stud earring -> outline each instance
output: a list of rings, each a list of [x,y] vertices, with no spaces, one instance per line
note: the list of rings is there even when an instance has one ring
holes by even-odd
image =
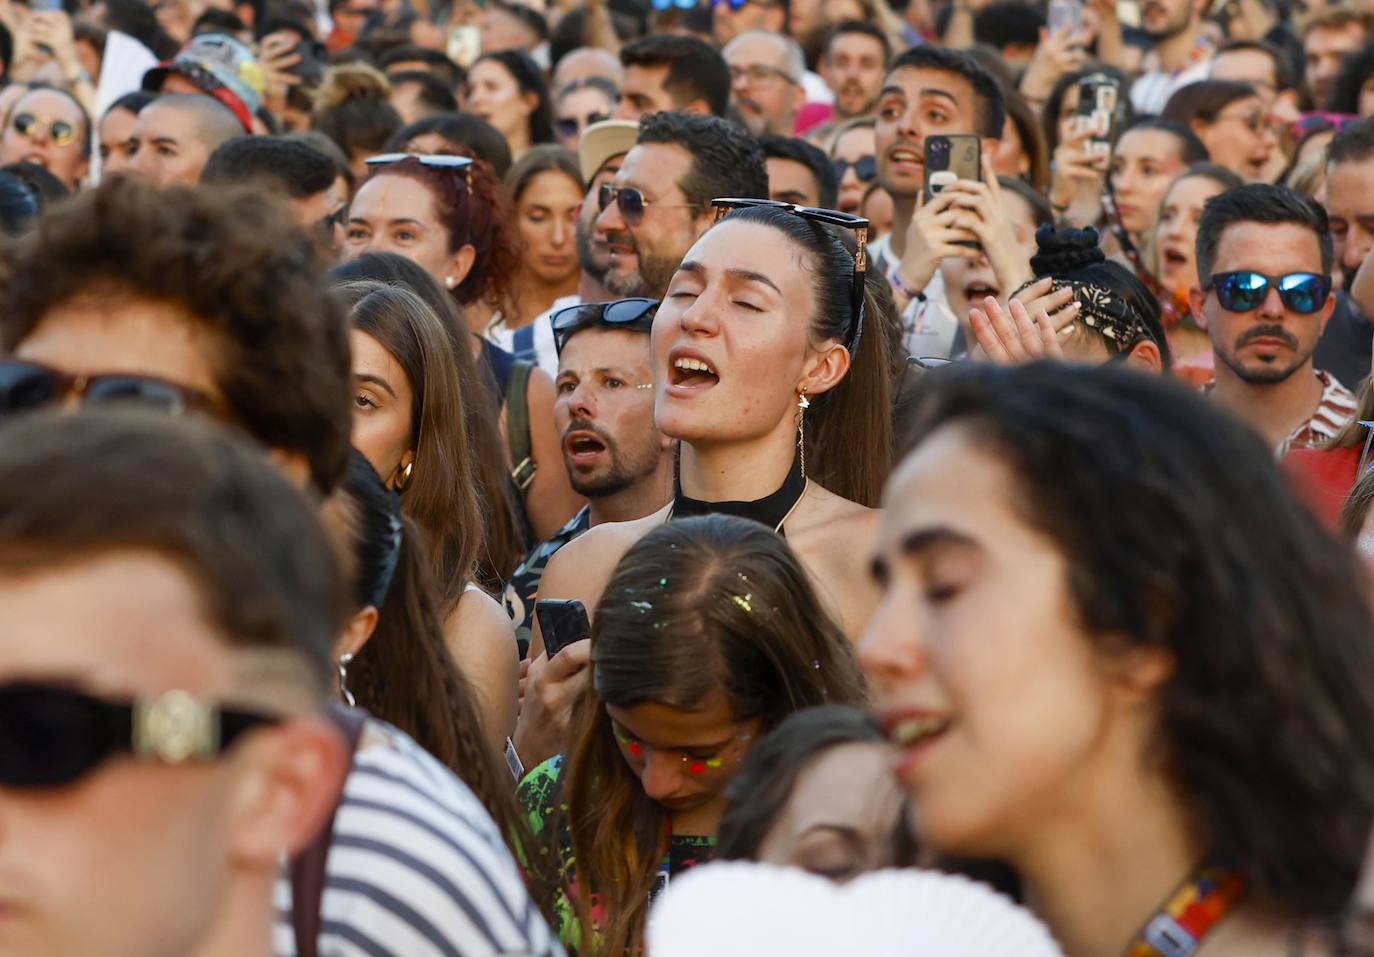
[[[350,707],[356,707],[355,698],[347,686],[347,668],[354,658],[353,653],[346,653],[339,657],[338,666],[338,677],[340,694],[345,703]]]
[[[445,287],[451,290],[458,284],[456,278],[452,276],[448,276],[445,280]]]
[[[798,454],[803,479],[806,479],[805,446],[804,419],[806,411],[810,408],[811,404],[807,396],[807,388],[803,384],[798,400],[797,420],[798,440]]]

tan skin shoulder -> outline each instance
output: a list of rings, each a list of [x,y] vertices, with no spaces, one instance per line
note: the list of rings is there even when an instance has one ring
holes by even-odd
[[[503,752],[505,738],[514,731],[518,704],[517,697],[519,662],[514,627],[503,606],[484,592],[468,588],[445,621],[445,643],[449,652],[478,697],[488,745],[497,753]]]
[[[629,522],[601,524],[592,528],[556,552],[547,565],[540,581],[538,598],[581,601],[587,610],[589,618],[594,616],[595,608],[617,565],[634,544],[668,519],[669,505],[652,514]],[[544,652],[544,646],[536,615],[529,648],[529,656],[532,660]]]
[[[869,573],[869,563],[883,513],[839,497],[812,482],[803,502],[784,527],[788,541],[808,572],[822,602],[852,642],[857,643],[880,599],[880,594]]]

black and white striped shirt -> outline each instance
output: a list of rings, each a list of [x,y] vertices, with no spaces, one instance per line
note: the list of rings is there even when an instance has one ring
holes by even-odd
[[[401,731],[370,718],[344,789],[326,865],[319,948],[320,957],[560,957],[564,954],[527,892],[520,873],[490,815],[466,785]],[[291,912],[291,886],[284,868],[275,887],[276,920],[272,939],[276,957],[296,957]]]

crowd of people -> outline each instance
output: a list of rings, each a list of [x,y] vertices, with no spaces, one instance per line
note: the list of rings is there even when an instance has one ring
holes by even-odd
[[[1369,957],[1374,938],[1374,7],[1316,0],[370,0],[0,0],[0,667],[0,954],[4,957],[612,957],[718,953],[1114,957]]]

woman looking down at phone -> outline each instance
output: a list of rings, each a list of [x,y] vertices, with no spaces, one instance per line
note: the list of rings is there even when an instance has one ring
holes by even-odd
[[[582,690],[569,754],[549,760],[529,774],[518,791],[535,831],[536,846],[525,855],[531,874],[554,903],[555,930],[570,948],[609,957],[640,951],[649,900],[682,870],[712,856],[727,785],[757,739],[795,711],[824,703],[862,705],[866,695],[850,644],[821,607],[805,570],[784,541],[764,525],[727,515],[708,515],[674,521],[649,532],[626,552],[603,592],[590,642],[590,679]]]
[[[879,517],[870,507],[892,459],[891,364],[878,306],[865,285],[864,222],[836,213],[801,210],[763,200],[716,200],[727,214],[695,243],[673,277],[651,328],[657,423],[663,434],[681,441],[675,500],[657,513],[637,521],[599,525],[558,552],[544,571],[539,598],[580,599],[589,609],[596,605],[616,564],[639,539],[669,520],[718,511],[753,518],[787,537],[825,608],[850,637],[860,633],[875,597],[853,557],[874,535]],[[586,642],[576,642],[548,661],[536,626],[516,744],[527,766],[561,749],[573,699],[585,680]],[[861,237],[856,258],[830,223],[848,222]]]

